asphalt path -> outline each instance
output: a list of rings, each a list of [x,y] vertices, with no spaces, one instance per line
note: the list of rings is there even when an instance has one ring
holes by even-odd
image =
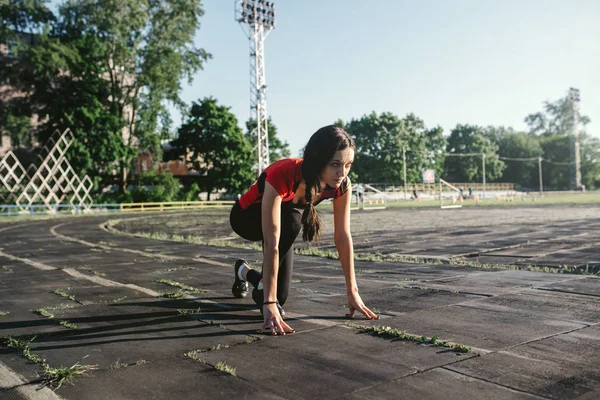
[[[260,331],[262,318],[250,299],[234,299],[231,294],[233,263],[240,257],[259,267],[261,256],[258,250],[230,247],[244,245],[229,230],[226,211],[90,216],[0,222],[0,332],[5,344],[0,349],[0,399],[46,399],[297,398],[516,399],[600,399],[600,282],[595,274],[600,263],[600,207],[565,206],[446,210],[384,210],[353,213],[353,236],[360,259],[375,255],[379,261],[356,261],[359,290],[366,303],[380,314],[380,320],[348,319],[343,273],[337,260],[296,254],[291,296],[285,307],[287,321],[297,333],[276,338]],[[59,387],[43,384],[47,369],[78,365],[90,367]],[[331,213],[323,212],[326,234],[318,250],[332,250]],[[28,344],[30,360],[14,344],[16,339]],[[201,239],[191,244],[181,239],[191,235]]]

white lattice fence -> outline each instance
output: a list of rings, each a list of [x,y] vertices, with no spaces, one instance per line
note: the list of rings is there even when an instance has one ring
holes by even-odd
[[[38,159],[38,164],[32,164],[26,171],[10,150],[0,161],[0,181],[4,187],[3,192],[7,193],[2,200],[4,205],[16,204],[23,212],[34,205],[44,205],[49,211],[56,210],[58,206],[68,204],[74,207],[89,209],[93,202],[90,193],[93,187],[91,179],[86,175],[81,180],[73,169],[66,157],[66,152],[75,139],[68,128],[62,134],[58,133],[53,136],[39,154]]]

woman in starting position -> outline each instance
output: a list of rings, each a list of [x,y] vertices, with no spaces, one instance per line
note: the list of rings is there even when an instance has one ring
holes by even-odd
[[[318,240],[321,235],[321,222],[315,206],[325,199],[333,199],[334,229],[334,240],[345,276],[350,316],[357,310],[370,319],[378,319],[377,315],[365,306],[358,292],[354,269],[353,244],[350,229],[351,184],[348,174],[355,156],[355,143],[346,131],[336,126],[325,126],[313,134],[305,148],[303,158],[289,158],[280,160],[267,167],[256,182],[235,204],[230,215],[231,228],[244,239],[263,242],[263,264],[262,273],[252,268],[243,260],[238,260],[235,265],[235,278],[232,290],[234,297],[243,298],[248,294],[248,281],[254,286],[252,297],[261,308],[264,319],[263,329],[270,330],[274,335],[295,332],[282,318],[284,305],[288,296],[293,266],[293,244],[302,227],[304,241]]]

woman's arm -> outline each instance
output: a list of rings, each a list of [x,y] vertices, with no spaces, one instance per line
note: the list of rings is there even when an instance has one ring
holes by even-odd
[[[351,190],[347,190],[345,194],[333,200],[334,220],[334,239],[346,281],[347,292],[350,311],[349,316],[353,317],[357,309],[369,319],[378,319],[378,316],[365,306],[358,293],[354,267],[354,260],[353,243],[350,228],[350,220]],[[351,183],[348,177],[348,187],[351,188]]]
[[[279,263],[279,246],[281,215],[281,205],[282,201],[281,197],[270,183],[266,182],[262,200],[262,230],[264,243],[263,254],[263,269],[262,276],[264,295],[263,302],[272,304],[263,305],[263,310],[264,322],[263,329],[270,329],[275,336],[279,332],[282,334],[293,331],[282,319],[275,303],[277,300],[277,287]]]

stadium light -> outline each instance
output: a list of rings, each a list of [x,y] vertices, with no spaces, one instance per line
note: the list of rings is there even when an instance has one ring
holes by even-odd
[[[573,161],[570,172],[572,185],[577,189],[581,188],[580,152],[580,139],[578,131],[580,94],[579,90],[575,88],[570,88],[569,93],[569,98],[571,102],[573,116],[572,133],[570,142],[571,144],[571,156]]]
[[[264,41],[269,32],[275,28],[275,6],[273,2],[261,0],[235,0],[235,20],[239,22],[249,39],[250,45],[250,112],[257,124],[256,128],[251,134],[256,136],[258,152],[258,176],[269,164],[268,121],[266,94],[267,89],[265,72]]]

